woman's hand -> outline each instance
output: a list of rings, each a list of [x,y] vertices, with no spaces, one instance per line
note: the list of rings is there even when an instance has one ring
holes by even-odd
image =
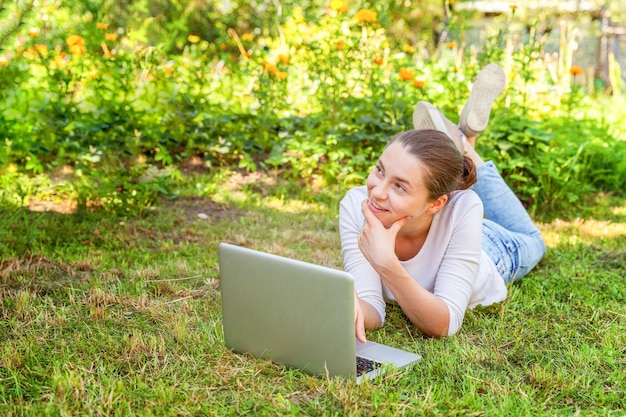
[[[401,218],[395,222],[387,229],[378,218],[369,209],[367,200],[362,201],[362,210],[365,220],[358,242],[359,248],[373,268],[380,272],[379,268],[384,267],[389,260],[398,260],[395,251],[395,245],[398,232],[405,225],[409,219],[408,217]]]
[[[367,342],[365,334],[365,328],[364,321],[365,317],[361,307],[359,299],[355,292],[354,297],[355,321],[355,333],[358,340],[363,344]]]

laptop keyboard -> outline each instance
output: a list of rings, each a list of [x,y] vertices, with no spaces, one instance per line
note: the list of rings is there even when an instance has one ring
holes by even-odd
[[[373,370],[381,367],[381,363],[365,358],[357,356],[356,359],[357,376],[364,374]]]

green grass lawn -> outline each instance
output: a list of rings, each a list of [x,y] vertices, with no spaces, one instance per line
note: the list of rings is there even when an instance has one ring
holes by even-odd
[[[63,214],[49,211],[45,214],[5,207],[1,222],[3,244],[0,271],[0,415],[396,415],[615,415],[626,416],[626,198],[598,196],[573,215],[564,215],[540,223],[550,250],[535,271],[511,287],[509,300],[501,304],[468,312],[462,330],[455,337],[439,340],[424,338],[403,316],[399,309],[390,306],[387,325],[368,338],[419,353],[424,360],[406,372],[394,372],[358,386],[350,381],[314,377],[258,359],[232,353],[223,346],[216,244],[226,241],[332,267],[342,268],[337,219],[338,198],[276,198],[262,191],[273,187],[262,178],[240,179],[200,176],[187,179],[185,189],[176,201],[164,201],[142,218],[122,218],[102,212]]]

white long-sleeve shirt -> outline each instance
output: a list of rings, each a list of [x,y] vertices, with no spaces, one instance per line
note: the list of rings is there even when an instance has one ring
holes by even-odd
[[[466,310],[479,305],[484,306],[507,299],[507,289],[493,262],[482,249],[482,230],[483,208],[481,200],[473,190],[455,191],[446,205],[434,215],[433,221],[424,244],[416,256],[400,263],[417,283],[446,302],[450,313],[450,322],[448,328],[448,336],[456,333],[461,326]],[[363,255],[358,246],[358,240],[364,221],[361,204],[368,197],[365,185],[351,189],[341,201],[339,218],[344,267],[355,279],[355,290],[358,296],[373,306],[384,324],[386,301],[395,301],[395,298]]]

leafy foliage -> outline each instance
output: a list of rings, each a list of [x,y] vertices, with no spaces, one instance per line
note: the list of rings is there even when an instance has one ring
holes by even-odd
[[[463,19],[446,1],[444,9],[427,2],[421,10],[445,22],[443,42],[429,46],[410,37],[399,37],[397,28],[416,20],[399,1],[384,5],[353,4],[341,1],[299,7],[290,2],[256,5],[239,2],[226,10],[221,2],[195,2],[185,5],[168,0],[134,2],[122,8],[117,1],[95,0],[88,2],[21,2],[23,20],[6,32],[17,40],[15,48],[6,48],[0,66],[0,135],[4,143],[0,150],[0,160],[6,174],[16,171],[37,175],[69,167],[81,173],[71,195],[83,205],[88,201],[119,201],[115,193],[100,195],[99,190],[134,189],[133,165],[168,167],[199,157],[207,167],[273,171],[307,187],[334,184],[345,187],[360,183],[389,137],[411,127],[411,109],[418,100],[432,101],[454,121],[469,93],[473,77],[486,62],[499,62],[509,73],[509,87],[496,104],[492,123],[480,142],[533,211],[553,211],[578,203],[586,192],[624,190],[625,168],[616,151],[624,148],[617,128],[598,122],[595,91],[586,88],[562,61],[545,59],[544,38],[531,30],[523,39],[513,30],[519,23],[512,8],[507,24],[477,52],[461,48]],[[145,199],[128,199],[139,211],[153,203],[158,194]],[[572,52],[566,48],[559,53],[568,58]]]

